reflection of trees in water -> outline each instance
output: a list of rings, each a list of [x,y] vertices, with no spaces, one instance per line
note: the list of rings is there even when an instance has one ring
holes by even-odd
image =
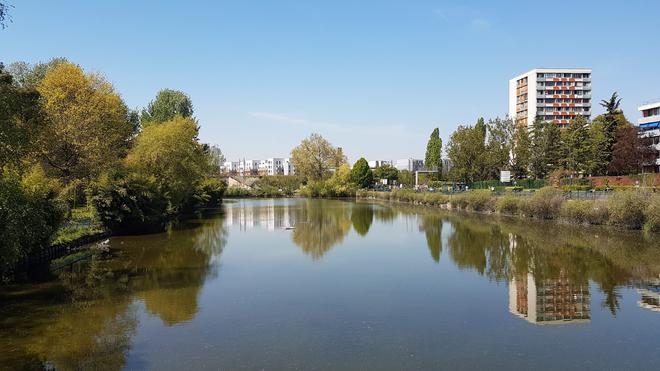
[[[314,259],[319,259],[335,245],[341,242],[349,231],[351,226],[348,204],[325,200],[305,200],[302,208],[300,211],[301,216],[300,221],[293,232],[293,242]]]
[[[436,263],[439,262],[442,249],[442,227],[443,223],[442,218],[438,215],[430,214],[422,216],[420,229],[424,231],[426,238],[428,248],[433,259]]]
[[[546,229],[541,234],[533,228],[513,227],[506,224],[489,222],[475,222],[471,220],[457,218],[452,220],[454,232],[449,238],[448,245],[451,257],[459,267],[470,268],[495,280],[509,281],[515,278],[519,280],[530,272],[536,282],[549,282],[560,279],[576,287],[584,287],[591,280],[597,283],[606,296],[602,305],[615,314],[619,307],[620,296],[616,290],[617,286],[625,285],[633,278],[634,272],[627,269],[625,261],[618,261],[607,256],[586,240],[563,234],[559,231],[551,232]]]
[[[355,203],[351,209],[351,221],[354,229],[360,236],[366,236],[373,222],[374,216],[373,206],[371,204]]]
[[[59,273],[61,287],[55,292],[28,292],[16,303],[28,303],[33,316],[21,321],[25,325],[20,336],[12,336],[12,347],[21,347],[25,354],[20,360],[13,360],[10,368],[21,369],[33,364],[36,359],[42,365],[50,365],[58,369],[122,369],[137,325],[137,306],[133,302],[134,297],[143,300],[148,312],[159,316],[166,325],[192,320],[198,311],[198,295],[206,278],[216,273],[211,258],[221,253],[226,241],[226,234],[221,217],[211,220],[197,220],[164,234],[118,238],[112,239],[112,250],[117,256],[109,259],[94,258],[88,263],[74,265]],[[8,308],[10,314],[18,316],[22,307]],[[55,287],[49,283],[48,288]]]

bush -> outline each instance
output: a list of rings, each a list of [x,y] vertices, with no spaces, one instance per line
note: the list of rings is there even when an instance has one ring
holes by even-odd
[[[234,197],[236,198],[247,197],[256,196],[249,190],[237,187],[231,187],[226,189],[224,193],[224,197],[232,198]]]
[[[560,215],[561,206],[564,200],[563,194],[562,192],[551,187],[544,187],[537,192],[530,198],[520,203],[521,209],[526,216],[544,219],[553,219]]]
[[[205,208],[210,208],[219,207],[226,189],[226,183],[215,178],[206,178],[197,185],[191,199],[185,207],[186,211],[192,211]]]
[[[653,195],[653,196],[645,211],[646,223],[645,221],[644,228],[645,230],[651,232],[660,232],[660,195]]]
[[[62,189],[59,193],[58,198],[64,202],[66,202],[69,208],[75,208],[83,206],[87,204],[87,191],[85,183],[81,180],[75,179],[65,186]]]
[[[255,188],[262,190],[265,193],[274,194],[273,190],[275,190],[282,195],[291,196],[302,186],[303,178],[299,176],[291,176],[278,175],[274,176],[265,176],[259,179],[255,184]]]
[[[518,214],[520,207],[521,200],[517,197],[511,196],[504,196],[497,199],[495,206],[496,211],[501,214],[514,215]]]
[[[607,222],[608,218],[608,209],[606,203],[597,201],[596,202],[587,200],[581,201],[575,200],[571,200],[563,203],[561,207],[560,214],[562,218],[569,222],[579,224],[603,224]]]
[[[492,192],[488,190],[476,190],[465,193],[465,202],[470,209],[476,211],[494,211],[495,207],[494,208],[495,204]]]
[[[608,198],[608,206],[610,214],[610,224],[617,225],[632,229],[639,229],[644,225],[646,217],[644,211],[646,208],[650,195],[648,192],[637,190],[624,191],[620,190],[615,192]]]
[[[49,245],[54,234],[61,223],[67,206],[55,199],[55,191],[51,188],[52,180],[38,174],[31,174],[21,181],[21,177],[16,173],[4,169],[0,174],[0,278],[5,278],[18,261],[29,254]]]
[[[134,174],[126,175],[102,176],[98,182],[93,186],[91,201],[96,210],[101,223],[112,231],[122,233],[130,233],[154,232],[163,230],[168,222],[174,215],[174,210],[161,190],[153,177],[147,177]]]

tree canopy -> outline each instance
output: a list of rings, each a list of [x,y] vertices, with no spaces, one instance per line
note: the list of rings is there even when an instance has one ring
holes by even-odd
[[[439,135],[439,129],[435,128],[432,132],[426,147],[425,160],[424,164],[428,170],[435,170],[439,173],[443,172],[442,171],[442,141]]]
[[[193,106],[190,97],[181,91],[169,89],[163,89],[157,93],[156,98],[148,104],[147,108],[142,111],[141,120],[143,124],[152,123],[152,122],[159,123],[173,119],[177,115],[184,117],[192,117],[193,113]]]
[[[128,119],[128,109],[111,84],[98,74],[87,74],[78,66],[67,62],[63,62],[49,70],[36,88],[43,98],[43,110],[48,121],[43,134],[47,139],[44,146],[42,156],[50,170],[66,180],[84,178],[97,174],[111,165],[125,154],[134,130]]]
[[[360,158],[354,165],[351,171],[351,181],[359,187],[362,188],[367,188],[373,184],[373,174],[370,168],[366,159]]]
[[[291,153],[291,159],[297,174],[313,181],[323,180],[330,175],[330,170],[336,168],[346,162],[341,149],[333,147],[328,141],[319,134],[313,133],[307,138],[303,139],[299,146],[295,147]]]

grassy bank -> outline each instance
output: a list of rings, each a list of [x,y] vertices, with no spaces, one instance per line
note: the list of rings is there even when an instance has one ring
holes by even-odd
[[[576,224],[611,225],[631,229],[643,229],[650,232],[660,232],[660,194],[639,190],[616,191],[606,200],[590,200],[582,201],[566,199],[563,191],[546,186],[528,197],[510,195],[498,196],[487,190],[477,190],[450,195],[437,193],[417,192],[410,190],[395,190],[391,192],[357,191],[357,198],[401,202],[447,209],[462,210],[484,213],[493,213],[524,218],[547,219]]]

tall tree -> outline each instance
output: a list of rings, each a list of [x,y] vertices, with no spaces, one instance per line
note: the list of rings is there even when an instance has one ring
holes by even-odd
[[[619,98],[618,93],[614,92],[609,99],[600,101],[600,105],[607,111],[604,114],[600,115],[594,119],[594,122],[598,122],[602,123],[603,130],[607,139],[604,151],[607,156],[607,163],[611,162],[612,160],[613,149],[617,134],[618,128],[625,125],[627,121],[620,108],[621,98]]]
[[[608,169],[610,153],[608,151],[608,138],[604,128],[603,122],[598,120],[594,120],[589,127],[589,139],[588,144],[589,152],[587,164],[587,169],[590,175],[606,175]]]
[[[515,177],[522,178],[527,176],[531,158],[531,140],[529,134],[529,128],[525,125],[516,125],[513,139],[512,160],[512,169]]]
[[[351,171],[351,181],[359,187],[362,188],[367,188],[373,184],[373,174],[370,168],[366,159],[361,158],[356,161]]]
[[[530,169],[533,176],[538,179],[543,179],[553,170],[561,166],[561,133],[559,129],[555,124],[543,121],[538,115],[533,122],[531,134],[530,161]]]
[[[566,169],[579,172],[588,170],[588,163],[590,155],[589,138],[589,132],[587,120],[584,116],[578,115],[575,119],[571,120],[568,129],[562,133],[563,138],[562,142],[563,148],[562,152],[564,156],[562,163],[563,163]]]
[[[85,74],[79,66],[69,63],[61,63],[50,70],[39,84],[37,89],[43,98],[43,107],[48,123],[43,131],[47,141],[42,154],[48,168],[65,180],[86,178],[99,173],[108,168],[125,154],[133,134],[132,124],[128,121],[128,109],[111,84],[97,74]]]
[[[439,135],[439,129],[435,128],[432,132],[429,140],[427,144],[426,152],[425,157],[425,165],[428,170],[433,170],[437,171],[438,178],[442,170],[442,141]]]
[[[156,98],[148,104],[147,108],[142,111],[141,118],[143,124],[164,122],[172,119],[177,115],[184,117],[192,117],[193,113],[193,106],[190,97],[181,91],[169,89],[163,89],[157,93]]]
[[[41,133],[45,124],[43,115],[41,111],[40,98],[39,94],[35,89],[16,86],[11,75],[5,72],[0,62],[0,170],[4,165],[11,164],[18,165],[38,149],[43,137]]]
[[[447,146],[447,155],[452,162],[453,166],[450,172],[450,177],[455,180],[467,182],[472,182],[480,179],[484,171],[484,151],[485,149],[483,132],[480,127],[473,127],[460,125],[452,135]]]
[[[487,127],[488,131],[488,140],[486,146],[485,156],[486,172],[486,178],[495,179],[499,177],[499,171],[504,170],[511,169],[512,165],[512,159],[513,145],[515,130],[515,126],[514,121],[508,118],[504,119],[497,118],[493,120],[489,120]]]
[[[299,146],[295,147],[291,153],[291,158],[297,174],[302,176],[306,179],[316,181],[324,179],[329,176],[331,169],[335,169],[338,162],[339,157],[344,155],[340,153],[340,149],[334,147],[324,138],[320,134],[313,133],[307,138],[303,139]]]

